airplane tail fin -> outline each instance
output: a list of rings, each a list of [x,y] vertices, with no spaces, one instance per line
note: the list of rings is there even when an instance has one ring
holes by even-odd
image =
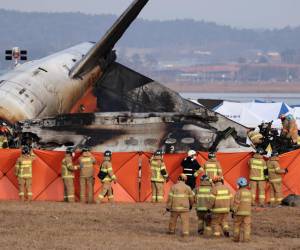
[[[71,78],[75,78],[83,75],[88,72],[99,63],[99,60],[106,57],[131,24],[137,17],[149,0],[134,0],[132,3],[125,11],[117,20],[106,33],[99,42],[96,43],[90,50],[71,70],[69,74]]]

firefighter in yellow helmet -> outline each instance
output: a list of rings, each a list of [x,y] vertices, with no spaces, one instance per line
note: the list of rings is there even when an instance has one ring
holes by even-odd
[[[197,177],[201,172],[203,172],[208,176],[210,181],[212,182],[213,178],[216,176],[222,177],[222,169],[219,161],[217,161],[216,156],[217,155],[213,152],[209,152],[208,156],[208,160],[205,163],[202,169],[201,167],[194,175]]]
[[[250,185],[252,196],[252,205],[255,206],[256,204],[256,194],[258,188],[259,198],[259,205],[263,207],[265,202],[265,190],[267,174],[267,166],[265,161],[263,157],[263,155],[265,151],[263,149],[259,148],[258,148],[256,152],[250,160],[249,160],[248,164],[250,169],[250,173],[249,177],[250,181]]]
[[[237,180],[238,190],[235,195],[234,200],[234,202],[232,210],[232,214],[234,221],[233,237],[233,241],[238,242],[241,240],[241,228],[242,226],[243,241],[245,242],[250,240],[251,228],[251,193],[248,189],[248,184],[246,178],[242,177]]]
[[[180,217],[182,222],[182,236],[189,236],[189,215],[193,205],[194,199],[194,195],[190,187],[184,183],[187,181],[187,175],[181,174],[178,179],[178,182],[171,187],[168,198],[166,210],[171,213],[169,224],[169,234],[175,234],[176,226],[178,217]]]
[[[104,159],[100,167],[100,170],[98,176],[100,178],[102,185],[100,193],[99,192],[97,203],[101,203],[105,196],[107,196],[109,201],[112,202],[114,201],[113,191],[112,186],[112,182],[116,183],[116,179],[117,179],[113,171],[112,165],[111,161],[112,153],[111,151],[105,151],[104,154]]]
[[[208,176],[204,175],[200,178],[201,182],[199,188],[195,188],[195,206],[198,219],[198,234],[200,235],[204,234],[206,236],[211,236],[212,232],[211,223],[211,216],[210,205],[212,201],[210,200],[213,198],[212,191],[212,184],[209,180]]]
[[[268,171],[268,178],[270,185],[270,200],[271,206],[279,206],[281,203],[283,197],[282,196],[282,178],[281,174],[285,174],[288,173],[288,169],[281,169],[280,167],[278,153],[277,151],[273,151],[270,158],[267,163]]]
[[[233,201],[233,197],[229,188],[223,184],[223,178],[219,176],[214,176],[213,181],[214,185],[212,189],[212,197],[211,201],[210,208],[212,212],[212,221],[211,223],[213,232],[213,236],[217,237],[221,236],[223,231],[224,236],[229,237],[229,228],[228,219],[230,211],[232,207]]]
[[[151,158],[150,160],[151,176],[152,197],[152,202],[163,202],[164,196],[164,186],[165,182],[169,177],[163,159],[161,150],[157,150]]]
[[[63,158],[62,162],[62,166],[61,175],[63,180],[64,188],[64,201],[70,202],[74,202],[75,201],[74,188],[74,171],[78,169],[77,166],[73,165],[73,161],[72,160],[74,152],[73,152],[72,148],[67,148],[65,157]]]
[[[32,182],[32,168],[33,162],[35,158],[34,156],[30,154],[30,149],[27,145],[22,148],[22,153],[20,157],[18,159],[15,166],[15,175],[17,176],[19,185],[19,194],[20,200],[24,201],[27,195],[28,200],[31,201],[32,199],[32,188],[31,190]]]
[[[80,174],[80,201],[85,203],[86,199],[86,185],[88,189],[88,203],[93,203],[94,199],[93,197],[94,193],[94,170],[93,166],[96,162],[95,158],[94,157],[91,153],[89,149],[89,148],[86,147],[82,149],[82,153],[80,157],[79,156]]]

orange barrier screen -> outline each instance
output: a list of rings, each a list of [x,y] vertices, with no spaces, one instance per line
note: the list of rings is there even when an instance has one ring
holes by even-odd
[[[118,179],[117,184],[113,184],[115,200],[121,202],[140,202],[149,201],[151,194],[151,175],[149,163],[151,153],[114,153],[112,159],[113,169]],[[63,201],[63,184],[61,178],[61,162],[64,156],[64,152],[35,150],[36,159],[33,165],[32,192],[34,200]],[[12,149],[0,149],[0,199],[5,200],[18,200],[18,182],[15,173],[15,164],[17,159],[20,155],[20,150]],[[226,184],[234,191],[236,188],[236,180],[241,176],[247,177],[249,173],[248,166],[248,161],[251,157],[251,153],[218,153],[217,157],[221,164]],[[283,191],[285,195],[293,193],[300,195],[300,184],[299,180],[300,172],[300,149],[280,156],[280,163],[283,168],[288,168],[289,172],[283,177]],[[170,188],[176,181],[182,170],[180,164],[186,154],[173,154],[171,155],[165,155],[164,159],[170,179],[165,186],[165,199]],[[94,166],[94,175],[95,179],[94,194],[95,198],[97,197],[101,187],[101,183],[97,177],[99,166],[103,158],[103,153],[93,153],[99,164]],[[79,173],[75,173],[75,193],[78,201],[79,193]],[[199,152],[197,156],[198,162],[202,165],[207,159],[207,153]],[[73,162],[76,164],[79,156],[77,153]],[[199,177],[196,183],[199,184]]]

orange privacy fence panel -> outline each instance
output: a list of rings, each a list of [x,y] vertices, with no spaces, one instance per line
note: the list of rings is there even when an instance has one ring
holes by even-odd
[[[113,169],[118,179],[117,184],[113,184],[115,200],[123,202],[142,202],[151,200],[151,172],[149,164],[151,153],[114,153],[112,159]],[[65,152],[35,150],[36,159],[33,165],[33,169],[32,188],[34,200],[38,200],[63,201],[63,183],[61,177],[61,163]],[[9,149],[2,149],[0,152],[0,199],[5,200],[14,199],[18,199],[18,183],[15,174],[15,163],[20,154],[20,150]],[[236,180],[241,176],[248,177],[249,173],[248,162],[252,154],[250,153],[218,153],[217,158],[221,163],[226,184],[234,191],[236,188]],[[280,156],[280,163],[283,168],[288,168],[290,172],[283,177],[283,191],[285,195],[292,193],[300,194],[300,149]],[[170,188],[176,181],[182,170],[180,165],[186,154],[173,154],[171,155],[165,155],[164,159],[170,178],[165,187],[165,199]],[[96,199],[101,187],[101,183],[97,176],[99,169],[99,165],[103,159],[103,153],[93,153],[98,163],[94,167],[94,175],[95,179],[94,194]],[[79,172],[77,171],[75,175],[75,193],[78,201],[79,197]],[[197,155],[197,160],[202,166],[207,159],[207,153],[199,152]],[[78,164],[78,159],[79,155],[77,153],[73,163]],[[199,177],[197,182],[199,185]]]

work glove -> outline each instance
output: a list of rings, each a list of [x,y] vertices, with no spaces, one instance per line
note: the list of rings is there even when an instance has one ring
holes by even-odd
[[[288,173],[288,168],[286,168],[285,171],[285,173]]]

